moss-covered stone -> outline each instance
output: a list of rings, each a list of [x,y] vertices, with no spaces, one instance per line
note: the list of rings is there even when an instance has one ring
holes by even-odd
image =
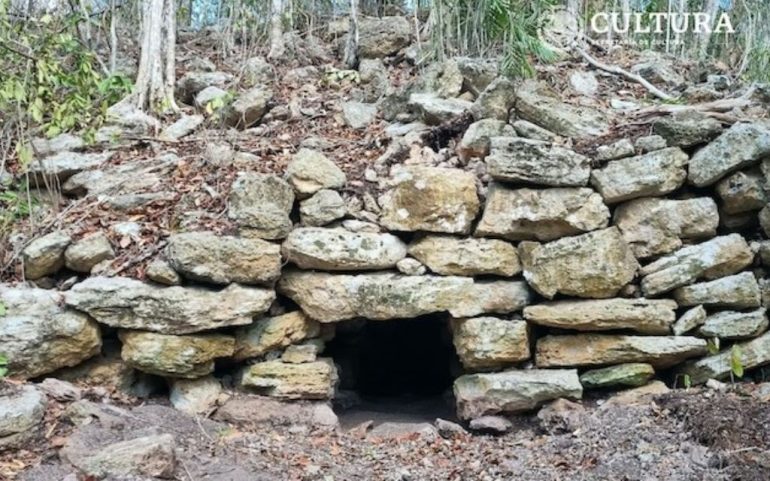
[[[591,389],[620,386],[627,387],[635,387],[644,385],[654,376],[655,372],[652,365],[645,363],[628,363],[609,367],[591,370],[587,371],[580,376],[580,381],[584,388]]]

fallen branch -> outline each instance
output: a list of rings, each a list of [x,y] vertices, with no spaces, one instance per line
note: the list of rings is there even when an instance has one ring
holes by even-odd
[[[753,84],[744,94],[739,97],[724,99],[708,102],[698,104],[682,105],[671,104],[667,105],[656,105],[641,109],[634,113],[635,116],[640,117],[671,114],[688,111],[696,111],[719,118],[714,114],[728,112],[736,108],[740,108],[745,107],[751,104],[751,97],[757,88]]]
[[[605,64],[593,57],[584,50],[576,46],[573,48],[592,66],[600,70],[620,76],[639,84],[646,88],[651,93],[657,97],[667,101],[670,101],[676,98],[664,92],[653,85],[648,81],[640,76],[627,71],[619,67]]]

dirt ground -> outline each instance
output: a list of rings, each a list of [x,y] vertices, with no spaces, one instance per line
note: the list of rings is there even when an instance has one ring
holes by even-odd
[[[50,405],[42,440],[26,449],[0,456],[0,479],[31,481],[75,481],[74,470],[59,459],[57,452],[63,446],[74,446],[88,454],[112,443],[150,434],[171,433],[177,442],[177,468],[173,479],[184,480],[245,481],[311,480],[325,481],[384,480],[388,481],[469,480],[580,481],[584,480],[651,481],[767,480],[770,467],[770,409],[755,387],[726,392],[701,389],[672,392],[634,402],[600,399],[588,400],[573,410],[549,410],[513,418],[514,429],[506,435],[498,436],[461,433],[443,438],[431,426],[436,416],[425,404],[403,409],[393,405],[364,405],[340,416],[341,428],[333,429],[302,425],[280,426],[246,423],[227,423],[186,415],[158,402],[129,406],[83,401],[67,405],[56,403]]]

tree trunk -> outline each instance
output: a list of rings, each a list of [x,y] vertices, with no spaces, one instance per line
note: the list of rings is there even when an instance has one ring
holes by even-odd
[[[345,48],[344,57],[344,63],[349,68],[355,68],[357,63],[358,39],[358,22],[357,18],[358,12],[358,0],[351,0],[350,5],[350,23],[349,32]]]
[[[283,18],[283,0],[272,0],[271,15],[271,22],[270,37],[271,47],[267,58],[276,59],[280,58],[284,55],[285,49],[283,38],[283,28],[282,24]]]
[[[719,2],[716,0],[706,0],[704,7],[704,11],[709,17],[709,28],[701,32],[699,42],[699,59],[705,59],[707,54],[709,45],[712,35],[711,29],[713,29],[719,10]]]
[[[145,112],[159,112],[178,109],[174,100],[176,19],[175,0],[142,0],[141,54],[136,82],[133,93],[125,100]]]

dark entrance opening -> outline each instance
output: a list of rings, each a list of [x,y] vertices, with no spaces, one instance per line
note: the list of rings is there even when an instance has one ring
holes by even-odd
[[[404,413],[414,415],[416,409],[433,418],[451,415],[451,387],[458,370],[459,363],[452,344],[446,315],[432,315],[410,319],[377,321],[359,320],[349,321],[338,324],[335,338],[329,342],[325,355],[332,357],[338,366],[340,377],[338,411],[346,409]]]

